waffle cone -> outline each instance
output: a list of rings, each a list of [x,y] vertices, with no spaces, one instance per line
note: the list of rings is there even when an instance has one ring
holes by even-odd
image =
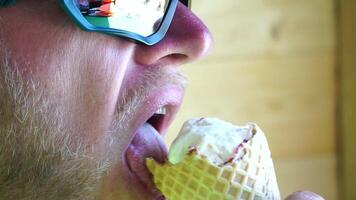
[[[240,160],[220,166],[210,163],[205,157],[200,155],[195,151],[191,152],[185,156],[182,161],[174,165],[170,163],[160,164],[149,157],[146,161],[147,167],[153,176],[153,180],[155,184],[168,200],[263,200],[279,200],[280,196],[270,152],[267,141],[263,133],[260,130],[251,140],[244,145],[245,155]]]

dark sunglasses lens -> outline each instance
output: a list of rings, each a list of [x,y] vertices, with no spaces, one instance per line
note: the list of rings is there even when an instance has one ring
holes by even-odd
[[[169,0],[75,0],[78,8],[82,14],[87,20],[91,24],[98,27],[117,29],[132,32],[146,37],[156,32],[163,18],[168,6]]]

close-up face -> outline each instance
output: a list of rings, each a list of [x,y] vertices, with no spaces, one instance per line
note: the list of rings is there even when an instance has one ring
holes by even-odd
[[[0,166],[0,194],[6,199],[82,199],[104,199],[141,199],[154,200],[164,198],[153,185],[150,174],[144,163],[146,157],[152,157],[161,163],[166,159],[167,151],[162,138],[176,115],[183,99],[187,78],[179,71],[182,65],[197,60],[206,54],[212,43],[211,35],[205,26],[186,6],[179,2],[168,30],[162,40],[151,46],[123,37],[97,32],[90,32],[80,29],[59,5],[58,1],[38,0],[23,0],[10,7],[0,8]]]

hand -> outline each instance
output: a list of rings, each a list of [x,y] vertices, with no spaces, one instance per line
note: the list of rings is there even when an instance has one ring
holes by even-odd
[[[288,196],[285,200],[325,200],[324,198],[312,192],[308,191],[298,191]]]

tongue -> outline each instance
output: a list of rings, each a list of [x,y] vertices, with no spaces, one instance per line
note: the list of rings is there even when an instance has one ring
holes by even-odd
[[[126,153],[126,157],[128,164],[130,168],[148,188],[154,189],[150,173],[148,171],[145,164],[145,158],[150,157],[154,158],[158,162],[162,163],[166,161],[167,157],[167,150],[162,138],[159,134],[154,127],[152,127],[149,123],[145,123],[144,125],[140,127],[136,133],[134,138],[128,148]]]

